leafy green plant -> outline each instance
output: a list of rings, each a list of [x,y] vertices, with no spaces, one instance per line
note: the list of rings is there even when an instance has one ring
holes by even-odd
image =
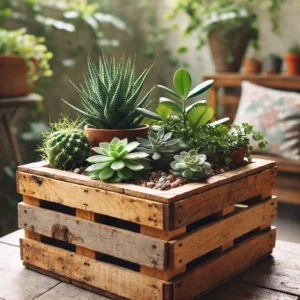
[[[90,149],[89,143],[84,131],[79,128],[81,124],[77,121],[72,121],[66,117],[63,117],[57,122],[50,123],[50,130],[42,134],[43,140],[43,146],[38,150],[43,154],[41,154],[43,159],[48,160],[51,166],[58,169],[70,169],[75,167],[80,166],[85,163],[85,161],[88,156]]]
[[[149,132],[148,139],[137,137],[137,140],[140,144],[137,149],[137,150],[145,152],[151,155],[152,159],[154,160],[158,160],[162,158],[163,157],[168,157],[173,156],[175,152],[179,150],[180,144],[179,140],[177,139],[172,139],[172,133],[170,132],[165,134],[164,132],[164,128],[162,128],[157,132],[151,131]]]
[[[141,124],[143,117],[135,108],[147,108],[151,102],[151,95],[153,88],[140,100],[138,100],[146,78],[151,68],[145,69],[139,77],[135,80],[135,62],[129,58],[126,60],[124,55],[118,63],[113,57],[110,61],[104,56],[99,58],[99,69],[98,71],[91,59],[92,58],[88,58],[88,71],[84,76],[85,86],[75,87],[82,101],[83,110],[78,108],[63,100],[67,104],[73,108],[86,122],[90,126],[99,129],[124,129],[137,128]]]
[[[211,166],[206,160],[206,155],[202,154],[198,154],[197,150],[191,150],[188,152],[183,151],[178,155],[174,155],[174,161],[170,164],[173,171],[173,174],[177,176],[181,176],[188,179],[195,180],[199,180],[208,176],[208,172],[211,168]]]
[[[152,168],[148,159],[148,153],[144,152],[132,152],[139,146],[139,142],[132,142],[128,143],[127,139],[122,140],[115,138],[109,143],[100,143],[98,147],[91,148],[100,155],[95,155],[88,158],[87,161],[92,164],[85,170],[88,172],[91,179],[98,180],[108,181],[113,183],[131,179],[138,179],[148,170]]]
[[[293,54],[300,54],[300,45],[295,43],[294,45],[289,48],[287,52]]]
[[[49,64],[49,60],[52,58],[53,54],[49,52],[46,46],[44,45],[45,39],[41,37],[39,38],[33,35],[27,34],[25,28],[24,28],[13,31],[8,31],[4,29],[0,29],[0,54],[7,55],[20,55],[25,61],[27,65],[28,69],[27,75],[27,79],[30,84],[38,79],[43,76],[47,77],[52,76],[52,71]],[[34,59],[36,60],[36,65],[34,60]]]

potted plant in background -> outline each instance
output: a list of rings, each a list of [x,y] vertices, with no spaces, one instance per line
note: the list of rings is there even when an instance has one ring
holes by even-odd
[[[14,31],[8,31],[0,28],[0,97],[14,97],[27,95],[29,93],[34,90],[35,83],[40,77],[45,76],[47,77],[53,75],[49,65],[49,61],[53,56],[51,52],[48,52],[47,48],[43,43],[45,38],[38,38],[33,35],[27,34],[25,29],[21,29]]]
[[[243,64],[244,70],[246,74],[256,74],[261,72],[261,62],[255,58],[249,57],[244,59]]]
[[[258,39],[259,33],[255,11],[260,1],[268,4],[272,26],[272,31],[278,31],[278,26],[280,14],[280,8],[283,0],[266,0],[262,1],[254,0],[246,0],[242,1],[230,0],[226,1],[222,0],[207,1],[203,0],[178,0],[169,17],[173,20],[179,12],[184,12],[189,18],[189,24],[184,30],[183,34],[187,36],[197,31],[198,39],[198,49],[202,48],[208,40],[216,72],[238,72],[249,42],[256,48],[258,47]]]
[[[282,62],[282,58],[278,55],[274,54],[269,54],[266,59],[265,62],[265,72],[268,74],[277,74],[281,73]]]
[[[297,43],[289,48],[287,53],[286,53],[284,57],[287,68],[287,74],[291,76],[298,75],[300,74],[300,47]]]
[[[129,142],[135,141],[137,137],[142,137],[146,138],[148,134],[148,125],[142,125],[143,115],[135,108],[146,108],[150,105],[153,88],[139,101],[140,94],[147,76],[151,68],[145,69],[139,77],[135,80],[135,63],[129,58],[122,57],[118,63],[113,57],[110,61],[104,55],[99,61],[99,69],[98,71],[91,59],[92,58],[88,58],[88,71],[84,76],[84,86],[77,87],[74,85],[82,101],[82,110],[63,100],[67,104],[73,108],[85,121],[87,135],[90,142],[91,146],[97,146],[102,142],[110,142],[116,137],[122,140],[127,138]]]

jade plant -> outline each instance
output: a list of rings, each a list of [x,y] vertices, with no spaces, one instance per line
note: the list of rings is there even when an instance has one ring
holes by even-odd
[[[113,183],[131,179],[138,179],[148,170],[152,168],[148,159],[147,160],[148,154],[145,152],[134,151],[139,146],[139,142],[130,142],[126,139],[121,140],[115,137],[110,143],[104,142],[99,144],[99,147],[92,148],[93,151],[97,153],[97,155],[90,156],[87,160],[91,165],[85,170],[88,172],[91,179],[106,181]]]
[[[174,161],[170,164],[174,175],[179,176],[192,180],[199,180],[208,176],[208,171],[211,169],[211,165],[206,161],[206,155],[202,154],[198,154],[197,150],[191,150],[188,152],[183,151],[178,155],[174,155]]]
[[[59,169],[69,169],[82,166],[88,156],[90,149],[89,143],[84,131],[79,128],[81,124],[77,121],[72,121],[66,117],[62,117],[58,122],[54,122],[50,123],[50,130],[42,134],[43,140],[43,146],[38,150],[42,152],[42,158],[48,161],[52,167]]]
[[[149,132],[148,139],[137,137],[137,141],[141,144],[137,147],[137,150],[146,152],[146,153],[150,154],[152,159],[154,160],[158,160],[162,158],[163,157],[168,157],[172,156],[179,150],[180,144],[179,140],[177,139],[172,139],[172,133],[170,132],[165,134],[164,132],[164,128],[160,128],[158,132],[151,131]]]
[[[135,109],[138,108],[147,108],[151,102],[151,95],[153,88],[140,100],[140,96],[145,80],[151,68],[145,69],[139,77],[135,80],[135,62],[128,58],[122,57],[118,63],[113,57],[109,62],[107,57],[103,55],[99,60],[99,69],[97,69],[92,60],[88,57],[88,71],[84,76],[84,80],[85,84],[78,87],[74,85],[82,101],[82,110],[63,100],[67,104],[73,108],[85,121],[89,126],[98,129],[130,129],[139,127],[143,119],[142,114]]]
[[[17,30],[13,31],[9,31],[4,29],[0,29],[0,55],[18,55],[23,58],[27,65],[27,80],[29,84],[36,81],[41,77],[45,76],[46,77],[52,76],[52,71],[50,67],[49,62],[53,55],[47,48],[44,44],[45,40],[43,37],[37,37],[33,35],[27,34],[25,27]]]

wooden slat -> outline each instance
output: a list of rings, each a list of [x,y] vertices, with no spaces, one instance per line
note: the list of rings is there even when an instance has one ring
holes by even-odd
[[[262,200],[271,196],[271,192],[275,184],[274,181],[276,177],[276,171],[271,169],[260,173],[256,175],[252,175],[216,188],[180,201],[173,204],[174,208],[172,212],[171,220],[173,220],[173,224],[170,228],[178,228],[184,226],[207,216],[213,213],[216,213],[228,207],[253,197],[261,195]]]
[[[277,213],[277,206],[276,197],[273,198],[264,202],[254,205],[247,209],[239,211],[229,216],[216,221],[179,237],[176,241],[170,242],[173,243],[173,247],[174,253],[170,253],[170,257],[174,259],[169,263],[176,268],[188,263],[201,256],[223,245],[225,250],[232,244],[233,240],[261,226],[266,224],[270,227],[271,222],[276,219]]]
[[[24,263],[25,262],[48,271],[54,272],[72,279],[77,280],[126,298],[139,300],[141,296],[145,299],[163,299],[164,286],[165,282],[142,274],[106,263],[87,258],[81,255],[35,241],[28,239],[23,239],[21,250],[23,254]]]
[[[171,240],[185,233],[186,231],[186,227],[181,227],[175,230],[162,230],[151,227],[141,225],[140,228],[140,232],[145,235],[167,241]]]
[[[21,194],[26,195],[80,209],[106,215],[160,229],[168,229],[164,223],[165,205],[151,201],[99,189],[79,185],[35,175],[19,172],[18,189]]]
[[[181,300],[190,299],[213,289],[254,264],[259,260],[272,251],[273,247],[275,246],[276,230],[273,229],[269,231],[264,232],[244,241],[230,250],[191,270],[173,281],[174,287],[174,300]]]
[[[40,205],[40,200],[36,198],[28,196],[23,196],[23,199],[24,203],[25,203],[39,207]],[[25,237],[33,239],[39,241],[41,240],[41,238],[40,234],[39,234],[33,230],[25,230]],[[27,222],[22,222],[24,223],[22,225],[26,225],[27,229],[28,227],[26,223]]]
[[[36,232],[45,236],[71,243],[80,247],[77,253],[94,258],[95,256],[95,251],[113,256],[139,264],[157,268],[162,270],[166,268],[167,262],[167,242],[154,238],[148,237],[142,234],[136,233],[110,226],[94,222],[87,220],[72,216],[57,212],[20,203],[18,207],[19,211],[19,228],[29,229],[33,228]],[[82,217],[82,213],[79,215]]]

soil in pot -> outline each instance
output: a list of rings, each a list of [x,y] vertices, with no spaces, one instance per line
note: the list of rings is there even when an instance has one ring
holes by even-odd
[[[247,146],[243,146],[241,147],[235,148],[233,149],[233,153],[231,157],[232,162],[231,163],[235,166],[240,166],[246,164],[245,159],[248,148]]]
[[[34,84],[28,86],[27,77],[27,73],[28,69],[26,63],[22,57],[18,55],[0,55],[0,98],[11,97],[16,97],[23,96],[27,95],[34,90],[35,86]],[[37,62],[34,58],[34,63],[37,64]]]
[[[240,68],[242,60],[245,54],[248,45],[249,39],[249,25],[245,24],[240,27],[238,27],[234,30],[227,32],[221,28],[217,28],[212,30],[209,34],[209,42],[212,58],[214,62],[216,72],[238,72]]]
[[[85,128],[86,133],[91,146],[92,147],[98,146],[100,142],[111,142],[111,140],[115,137],[120,138],[118,139],[123,139],[127,138],[129,143],[130,142],[135,141],[137,137],[146,138],[148,137],[148,132],[149,126],[147,125],[143,125],[138,128],[132,129],[101,129],[89,128],[87,125]]]
[[[246,59],[245,59],[243,63],[245,73],[248,74],[256,74],[261,72],[261,62],[256,59],[250,58]]]
[[[298,75],[300,74],[300,54],[288,53],[285,56],[285,60],[287,68],[287,74],[291,76]]]

